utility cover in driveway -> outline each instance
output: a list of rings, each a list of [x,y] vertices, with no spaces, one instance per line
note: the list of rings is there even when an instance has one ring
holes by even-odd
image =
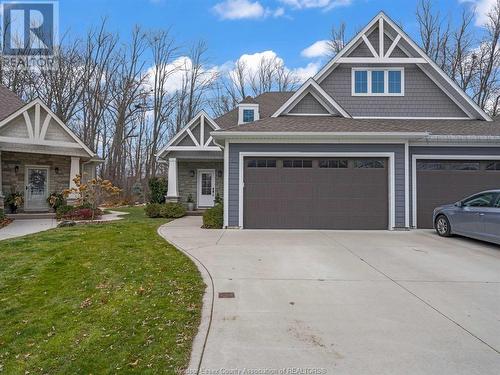
[[[500,161],[494,161],[464,160],[458,161],[448,160],[419,160],[417,163],[417,228],[433,228],[432,217],[433,210],[442,205],[454,203],[470,195],[486,190],[500,188]]]
[[[310,158],[246,158],[244,176],[244,227],[251,229],[388,229],[388,164],[386,159],[361,158],[330,158],[326,159]]]

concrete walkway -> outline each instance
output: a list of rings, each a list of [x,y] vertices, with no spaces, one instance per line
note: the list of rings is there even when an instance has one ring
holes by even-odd
[[[56,228],[58,223],[56,219],[30,219],[14,220],[12,223],[5,227],[0,229],[0,241],[2,240],[19,237],[44,231],[51,229]],[[115,221],[123,219],[123,216],[128,214],[127,212],[123,212],[108,210],[110,213],[102,216],[101,219],[92,221],[77,221],[77,223],[82,225],[103,223]]]
[[[26,235],[44,231],[57,227],[57,219],[24,219],[22,220],[15,220],[10,224],[4,228],[0,229],[0,241],[2,240],[19,237]]]
[[[201,364],[202,369],[258,369],[267,373],[293,367],[318,373],[357,374],[500,374],[500,248],[460,238],[441,239],[429,231],[396,232],[320,231],[202,230],[199,217],[185,217],[161,227],[159,232],[169,241],[198,259],[208,269],[207,283],[214,283],[213,313],[204,351],[205,338],[210,321],[210,294],[206,299],[204,320],[195,344],[191,365],[195,371],[202,353]],[[235,298],[218,298],[218,292],[235,292]]]

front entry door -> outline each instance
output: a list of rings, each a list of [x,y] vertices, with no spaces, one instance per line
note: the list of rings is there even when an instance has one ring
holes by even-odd
[[[47,200],[48,194],[48,168],[44,167],[27,167],[26,170],[25,203],[25,210],[47,210],[48,206]]]
[[[215,170],[198,170],[198,207],[210,207],[214,206],[215,194]]]

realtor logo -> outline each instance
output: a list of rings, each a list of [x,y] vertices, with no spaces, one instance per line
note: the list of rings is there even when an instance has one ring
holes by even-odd
[[[3,60],[11,65],[16,64],[16,68],[27,68],[35,65],[40,68],[48,67],[54,63],[53,59],[47,59],[54,55],[54,49],[57,43],[58,31],[58,2],[49,0],[41,1],[28,1],[4,0],[1,2],[2,20],[2,55]]]

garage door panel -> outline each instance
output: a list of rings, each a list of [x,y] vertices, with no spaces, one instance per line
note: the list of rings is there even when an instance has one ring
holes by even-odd
[[[275,168],[248,168],[245,163],[244,216],[244,228],[320,229],[388,229],[388,178],[386,168],[354,168],[354,162],[349,162],[349,168],[319,168],[318,159],[311,159],[313,168],[283,168],[282,160],[278,159]]]
[[[479,170],[430,170],[426,168],[451,168],[450,165],[457,167],[458,161],[441,160],[437,161],[428,160],[417,163],[417,228],[433,228],[432,217],[432,213],[435,208],[442,205],[454,203],[470,195],[486,190],[500,188],[500,171],[492,170],[485,170],[488,161],[476,161],[479,165]]]

